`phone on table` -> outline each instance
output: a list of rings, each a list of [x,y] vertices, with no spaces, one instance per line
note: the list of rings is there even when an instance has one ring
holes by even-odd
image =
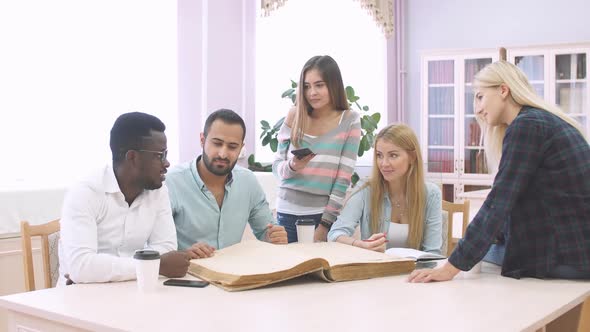
[[[206,281],[195,280],[179,279],[169,279],[163,282],[163,284],[169,286],[193,287],[197,287],[199,288],[206,287],[210,283]]]
[[[299,148],[301,149],[291,150],[291,153],[294,155],[299,159],[301,159],[313,153],[309,148]]]

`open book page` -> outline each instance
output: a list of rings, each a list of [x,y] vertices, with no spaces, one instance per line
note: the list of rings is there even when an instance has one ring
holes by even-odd
[[[195,260],[192,260],[199,265],[210,270],[220,273],[243,276],[248,275],[273,273],[290,269],[310,259],[307,253],[288,249],[290,245],[276,245],[256,240],[250,240],[216,251],[213,257]]]
[[[399,257],[395,257],[384,255],[383,253],[367,250],[336,242],[319,242],[315,243],[306,243],[304,244],[294,243],[285,247],[294,253],[302,254],[310,258],[322,258],[326,260],[331,267],[339,265],[366,263],[373,263],[384,262],[401,261],[406,259]]]
[[[287,245],[277,245],[255,240],[251,240],[234,245],[215,252],[214,257],[195,260],[193,261],[199,265],[210,270],[220,273],[245,276],[245,275],[266,274],[287,270],[312,259],[317,258],[325,259],[331,266],[355,263],[384,262],[398,261],[403,259],[389,256],[374,251],[364,250],[344,244],[333,242],[303,243],[294,243]]]
[[[211,282],[213,284],[229,291],[245,290],[259,287],[307,274],[315,274],[327,281],[338,281],[363,279],[386,276],[410,272],[416,264],[411,259],[395,257],[339,243],[331,242],[279,245],[254,240],[242,242],[215,252],[214,256],[209,258],[192,260],[189,269],[190,274]]]
[[[428,260],[445,259],[446,257],[436,254],[426,252],[410,248],[390,248],[385,251],[385,253],[394,257],[404,257],[413,259],[418,260]]]

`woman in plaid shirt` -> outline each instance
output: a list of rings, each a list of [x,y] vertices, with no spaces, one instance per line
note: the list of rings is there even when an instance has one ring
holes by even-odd
[[[413,282],[445,281],[453,278],[460,270],[467,271],[484,258],[502,266],[502,275],[515,278],[528,277],[547,278],[590,279],[590,148],[579,124],[556,106],[548,103],[538,96],[522,71],[506,61],[499,61],[487,66],[476,75],[474,81],[475,96],[474,105],[477,118],[484,134],[484,146],[490,169],[498,170],[491,191],[446,264],[440,268],[414,271],[408,279]]]

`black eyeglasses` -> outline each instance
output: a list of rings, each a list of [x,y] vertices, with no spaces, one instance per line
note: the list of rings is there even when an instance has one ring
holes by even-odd
[[[143,152],[147,152],[154,153],[158,155],[161,162],[164,163],[167,159],[168,150],[161,151],[145,150],[137,150],[135,151]]]

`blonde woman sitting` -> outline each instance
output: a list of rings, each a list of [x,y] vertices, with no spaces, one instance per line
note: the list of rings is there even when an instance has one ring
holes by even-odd
[[[411,128],[403,124],[393,124],[381,130],[375,140],[373,169],[371,178],[355,192],[350,197],[328,235],[328,240],[382,252],[388,247],[408,247],[428,252],[440,254],[442,235],[441,193],[438,186],[424,181],[422,156],[417,138]],[[352,237],[360,222],[361,240],[357,240]]]

